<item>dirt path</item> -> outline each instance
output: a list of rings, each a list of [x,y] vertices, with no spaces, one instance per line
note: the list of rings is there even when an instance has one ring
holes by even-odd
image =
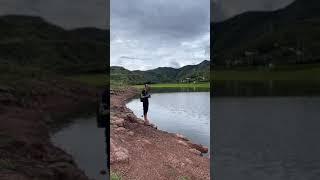
[[[52,119],[50,115],[59,116],[63,116],[66,112],[70,113],[79,110],[83,104],[93,103],[96,91],[97,90],[84,87],[78,84],[73,84],[69,82],[64,82],[60,80],[49,82],[33,82],[32,94],[28,97],[19,97],[14,89],[9,88],[0,90],[0,118],[1,122],[0,131],[0,180],[31,180],[35,179],[42,180],[87,180],[88,178],[83,171],[78,168],[72,157],[60,149],[56,147],[51,143],[49,133],[50,128],[49,125],[55,125],[64,123],[62,118],[60,123],[57,119]]]
[[[131,110],[125,107],[125,101],[140,93],[135,89],[129,88],[124,90],[112,92],[111,97],[111,171],[120,176],[125,180],[141,180],[148,179],[179,180],[194,179],[198,180],[205,179],[210,179],[210,161],[208,157],[202,157],[200,151],[205,152],[207,148],[194,144],[181,135],[178,135],[158,130],[154,127],[144,125],[142,120],[138,119]]]

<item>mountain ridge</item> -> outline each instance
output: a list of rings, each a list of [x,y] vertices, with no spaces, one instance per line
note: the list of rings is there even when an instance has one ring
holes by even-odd
[[[189,82],[194,82],[192,81],[201,82],[206,82],[210,80],[210,61],[205,60],[200,63],[196,65],[189,65],[178,68],[166,67],[159,67],[154,69],[143,71],[139,70],[135,70],[131,71],[120,66],[110,66],[110,79],[113,81],[119,81],[123,82],[127,84],[142,84],[147,82],[154,83],[166,83]]]

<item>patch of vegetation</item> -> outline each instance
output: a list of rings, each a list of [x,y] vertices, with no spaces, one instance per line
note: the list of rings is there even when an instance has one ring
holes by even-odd
[[[9,136],[3,132],[0,132],[0,148],[5,146],[13,142],[14,142],[14,138],[10,136]]]
[[[108,76],[106,73],[101,73],[97,74],[83,74],[66,77],[69,79],[80,82],[90,85],[100,87],[104,87],[109,85]]]
[[[263,80],[261,81],[268,80],[320,80],[320,64],[310,64],[308,65],[285,65],[279,66],[273,69],[269,69],[253,67],[240,68],[226,69],[219,69],[212,71],[211,76],[212,80],[216,81],[217,80]]]
[[[111,180],[122,180],[122,176],[118,173],[112,172],[112,170],[110,176]]]
[[[0,159],[0,170],[15,170],[16,168],[15,164],[10,160],[8,159]]]
[[[186,176],[183,176],[179,177],[179,180],[190,180],[190,178]]]

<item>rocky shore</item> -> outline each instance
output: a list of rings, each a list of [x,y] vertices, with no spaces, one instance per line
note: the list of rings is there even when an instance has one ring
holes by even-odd
[[[67,113],[78,112],[85,105],[89,106],[95,103],[97,89],[93,88],[88,88],[80,84],[70,82],[61,80],[54,80],[38,81],[34,80],[27,83],[31,86],[30,91],[27,95],[18,93],[19,90],[12,87],[1,86],[0,91],[0,117],[1,121],[0,132],[0,180],[32,180],[36,179],[41,180],[85,180],[89,179],[82,170],[79,169],[71,156],[59,148],[54,146],[50,140],[50,132],[53,126],[58,126],[66,122],[64,117]]]
[[[111,109],[110,130],[111,128],[110,138],[111,172],[125,180],[146,179],[198,179],[210,179],[210,161],[209,157],[203,157],[202,154],[208,152],[208,148],[201,145],[195,144],[182,135],[165,132],[157,129],[155,125],[148,126],[144,125],[143,121],[135,116],[132,111],[125,106],[126,102],[131,98],[139,94],[139,90],[132,88],[127,88],[115,91],[111,91]]]

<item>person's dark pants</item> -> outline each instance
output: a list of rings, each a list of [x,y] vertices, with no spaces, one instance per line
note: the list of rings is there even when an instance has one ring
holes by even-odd
[[[143,111],[144,115],[146,115],[148,111],[149,103],[147,102],[143,102]]]

